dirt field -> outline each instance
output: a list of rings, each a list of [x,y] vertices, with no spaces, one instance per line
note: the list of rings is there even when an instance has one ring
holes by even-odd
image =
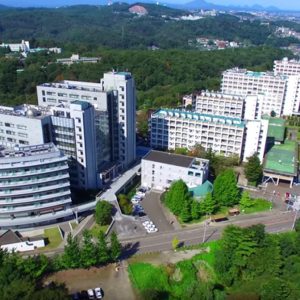
[[[90,288],[101,287],[104,292],[104,299],[109,299],[116,300],[120,299],[125,300],[136,300],[137,297],[131,285],[130,281],[128,277],[127,268],[127,264],[123,262],[118,272],[115,271],[115,265],[109,265],[105,267],[97,268],[92,268],[88,270],[80,269],[61,271],[54,274],[47,278],[46,278],[45,282],[55,281],[59,283],[64,283],[71,293],[77,292],[82,290],[86,290]]]

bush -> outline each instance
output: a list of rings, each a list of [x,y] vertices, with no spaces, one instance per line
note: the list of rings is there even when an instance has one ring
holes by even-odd
[[[131,215],[133,211],[133,206],[129,199],[128,199],[126,195],[122,194],[121,193],[118,197],[118,201],[122,212],[123,213],[127,215]]]
[[[95,220],[97,224],[102,225],[106,225],[110,224],[112,215],[113,205],[106,201],[102,200],[97,203],[95,211]]]

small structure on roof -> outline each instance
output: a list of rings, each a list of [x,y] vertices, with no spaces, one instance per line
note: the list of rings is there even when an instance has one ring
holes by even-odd
[[[205,197],[206,194],[212,192],[213,190],[213,184],[208,180],[207,179],[204,183],[195,187],[189,188],[189,190],[192,194],[192,196],[196,199],[200,199],[204,197]]]
[[[11,230],[7,230],[7,231],[3,233],[0,237],[0,245],[1,249],[6,250],[9,252],[22,252],[35,250],[37,248],[45,247],[45,243],[44,238],[40,237],[34,238],[22,237],[22,236],[19,232],[15,232]]]

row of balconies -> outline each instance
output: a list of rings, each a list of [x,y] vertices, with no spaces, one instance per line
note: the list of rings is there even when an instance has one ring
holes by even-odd
[[[1,181],[0,179],[0,188],[3,188],[12,186],[19,187],[19,186],[34,185],[40,183],[45,183],[50,182],[56,180],[66,179],[69,178],[69,174],[67,173],[63,174],[61,174],[54,176],[50,176],[42,178],[40,178],[32,177],[31,179],[27,180],[20,180],[12,179],[9,181]]]
[[[32,194],[36,193],[45,192],[51,190],[59,189],[65,187],[69,187],[70,185],[69,181],[67,182],[59,182],[51,185],[47,184],[49,185],[38,187],[40,186],[32,186],[31,188],[25,189],[21,189],[15,190],[11,189],[1,190],[0,193],[0,197],[8,197],[20,195]]]
[[[15,204],[23,204],[30,203],[38,201],[50,200],[56,198],[65,196],[70,195],[70,191],[67,187],[67,189],[63,190],[65,189],[58,190],[57,192],[49,194],[34,194],[33,196],[17,198],[4,198],[0,199],[0,205]]]
[[[37,169],[31,168],[27,171],[26,172],[24,168],[19,170],[13,169],[15,170],[11,169],[0,171],[0,178],[8,178],[15,177],[13,178],[19,177],[26,176],[43,174],[61,171],[64,170],[68,170],[68,165],[66,161],[64,164],[60,164],[56,166],[52,167],[52,166],[45,167],[41,167]]]
[[[42,203],[38,202],[33,205],[15,207],[13,206],[0,207],[0,214],[3,213],[14,213],[28,211],[33,211],[45,208],[49,208],[54,207],[58,205],[64,205],[70,203],[72,201],[70,197],[67,198],[63,200],[59,200],[47,203]]]

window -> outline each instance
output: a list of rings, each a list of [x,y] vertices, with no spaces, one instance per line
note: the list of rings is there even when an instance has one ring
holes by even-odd
[[[26,130],[27,128],[27,126],[23,125],[17,125],[18,130],[19,129]]]
[[[192,171],[188,171],[188,175],[190,176],[194,176],[194,173]]]

